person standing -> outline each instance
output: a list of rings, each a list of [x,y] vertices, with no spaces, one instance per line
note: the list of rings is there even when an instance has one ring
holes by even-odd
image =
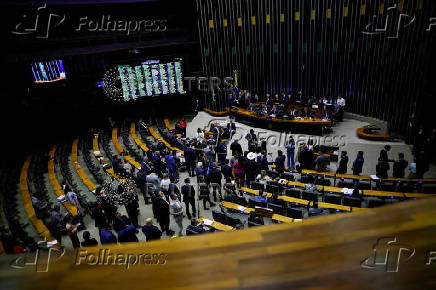
[[[227,154],[227,147],[224,141],[221,141],[216,148],[216,151],[218,158],[220,164],[224,164]]]
[[[171,154],[167,154],[165,157],[165,161],[166,161],[169,174],[170,177],[175,180],[178,180],[179,176],[178,175],[178,168],[176,160],[176,152],[175,149],[172,153],[172,156]]]
[[[79,239],[77,235],[78,227],[81,224],[73,224],[72,222],[72,218],[71,216],[67,216],[66,219],[66,229],[67,233],[71,240],[74,249],[80,247],[80,243]]]
[[[159,194],[158,199],[157,197],[155,207],[156,213],[156,217],[160,226],[162,232],[166,232],[167,236],[168,236],[172,235],[173,231],[171,231],[169,226],[170,220],[170,209],[169,204],[165,198],[165,197],[162,191],[160,191]]]
[[[195,168],[196,156],[195,151],[192,147],[192,145],[190,145],[186,147],[184,151],[184,155],[186,163],[187,170],[190,177],[194,176],[195,174]]]
[[[177,197],[175,194],[171,195],[170,204],[170,212],[172,215],[179,228],[179,232],[178,235],[181,236],[182,236],[183,226],[183,215],[184,211],[181,203]]]
[[[275,160],[276,171],[280,174],[284,173],[285,168],[285,156],[284,156],[282,151],[280,150],[278,150],[278,155]]]
[[[235,139],[230,146],[230,150],[232,151],[232,156],[242,156],[243,152],[242,147],[239,143],[237,139]]]
[[[138,199],[139,201],[137,194],[134,192],[134,188],[129,187],[125,190],[124,191],[122,195],[123,197],[124,203],[128,217],[130,221],[135,227],[135,228],[139,227],[138,222],[139,206]],[[122,187],[121,184],[120,187]]]
[[[353,168],[352,166],[353,174],[354,175],[359,175],[363,170],[364,159],[363,157],[364,153],[363,151],[359,151],[355,160],[353,163]]]
[[[185,181],[185,185],[183,185],[181,189],[183,201],[185,204],[187,216],[191,220],[191,216],[190,212],[189,207],[190,205],[192,209],[192,217],[196,217],[195,195],[195,191],[194,187],[190,184],[190,180],[191,179],[187,178],[183,181]]]
[[[206,202],[209,202],[210,207],[212,207],[216,205],[210,201],[210,192],[209,185],[205,182],[203,174],[198,177],[198,184],[200,200],[201,199],[203,200],[203,204],[204,210],[208,210],[209,208],[206,207]]]
[[[347,172],[347,168],[349,159],[347,155],[347,151],[342,151],[341,154],[341,159],[340,159],[338,167],[336,173],[339,174],[346,174]]]
[[[404,155],[403,153],[399,153],[399,160],[395,161],[393,167],[393,177],[398,178],[404,178],[405,174],[405,169],[407,168],[408,164],[409,163],[405,160],[404,159]]]
[[[69,186],[66,186],[65,188],[66,196],[67,200],[74,206],[75,206],[80,214],[81,215],[83,216],[83,210],[78,200],[77,195]]]
[[[295,142],[292,136],[290,136],[289,140],[286,141],[285,146],[285,147],[287,151],[287,167],[294,171],[295,168],[295,162],[294,158],[295,154]]]

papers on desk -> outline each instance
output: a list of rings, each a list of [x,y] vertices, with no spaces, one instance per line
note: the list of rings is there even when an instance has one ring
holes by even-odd
[[[237,208],[239,211],[243,212],[248,208],[239,205],[238,204]]]
[[[46,243],[47,245],[47,247],[51,247],[57,244],[59,242],[56,240],[54,240]]]
[[[353,189],[345,188],[344,188],[340,191],[343,193],[348,195],[352,195],[353,193]]]
[[[379,178],[375,175],[370,175],[370,178],[374,180],[378,180]]]
[[[61,203],[66,201],[66,196],[64,195],[62,195],[58,197],[57,200],[57,201]]]
[[[203,221],[204,225],[209,226],[211,226],[213,222],[212,220],[206,219],[201,220]]]

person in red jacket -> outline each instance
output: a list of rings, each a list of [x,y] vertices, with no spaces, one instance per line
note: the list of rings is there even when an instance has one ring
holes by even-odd
[[[183,132],[183,135],[186,136],[186,133],[187,123],[185,119],[182,119],[179,123],[180,126]]]

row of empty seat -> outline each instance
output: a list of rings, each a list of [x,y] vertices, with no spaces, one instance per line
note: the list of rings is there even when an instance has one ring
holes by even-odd
[[[49,153],[48,168],[49,181],[57,197],[60,197],[65,194],[56,176],[55,169],[55,153],[57,149],[57,145],[54,145],[50,151]],[[76,216],[78,212],[77,213],[77,208],[67,201],[65,201],[61,203],[72,216]]]
[[[28,170],[31,162],[32,156],[28,156],[26,160],[23,165],[20,176],[20,189],[23,205],[29,219],[33,226],[36,230],[38,234],[44,241],[51,242],[55,240],[52,236],[49,230],[41,220],[37,218],[36,213],[33,207],[32,200],[28,185]]]

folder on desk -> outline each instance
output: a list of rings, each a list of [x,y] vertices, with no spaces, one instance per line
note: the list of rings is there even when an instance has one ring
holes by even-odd
[[[238,204],[237,208],[239,211],[244,212],[246,209],[247,208],[239,205]]]
[[[213,222],[212,220],[207,219],[203,219],[203,223],[208,226],[211,226]]]

